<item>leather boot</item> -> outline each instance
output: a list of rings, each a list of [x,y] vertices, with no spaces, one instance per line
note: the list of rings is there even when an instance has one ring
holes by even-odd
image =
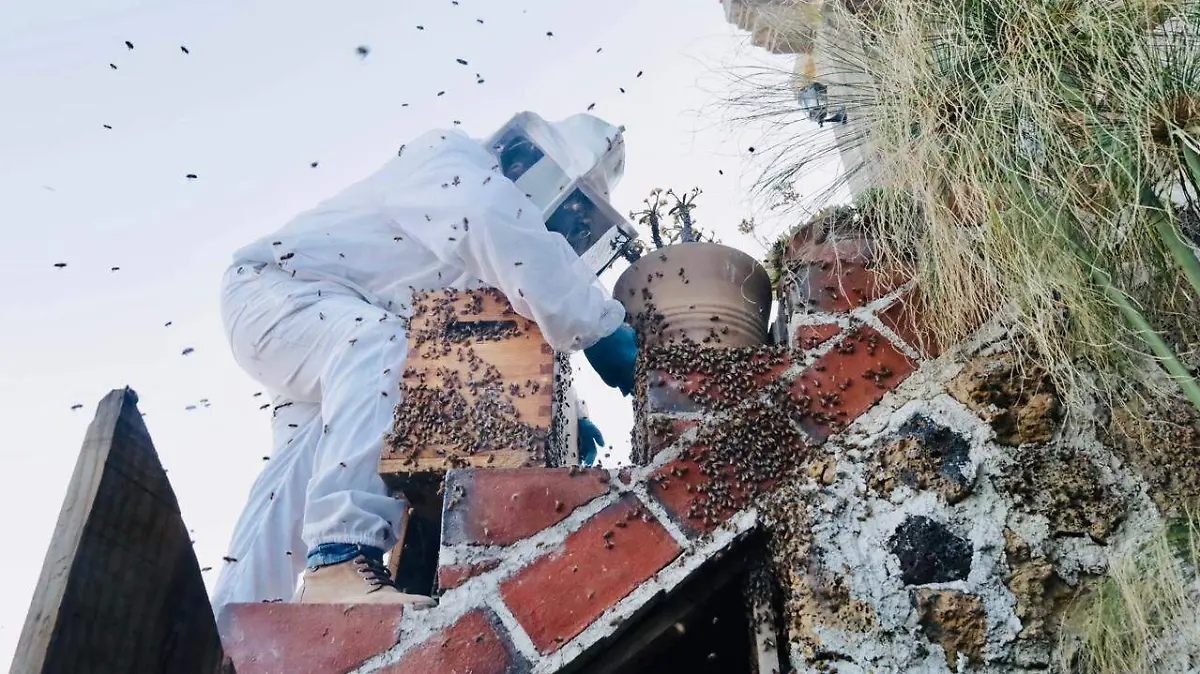
[[[395,586],[383,564],[360,555],[351,560],[304,571],[302,584],[292,601],[299,603],[376,604],[409,604],[422,608],[435,606],[436,602],[429,597],[402,593]]]

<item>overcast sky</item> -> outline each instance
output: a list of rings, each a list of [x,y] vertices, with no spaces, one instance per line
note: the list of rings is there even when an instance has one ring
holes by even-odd
[[[201,565],[219,569],[232,526],[270,445],[269,412],[259,410],[258,386],[233,363],[218,317],[218,282],[234,250],[374,170],[420,132],[459,121],[468,133],[483,138],[518,110],[530,109],[554,120],[596,105],[592,113],[627,127],[627,173],[613,198],[626,213],[654,186],[705,189],[695,215],[725,241],[758,255],[762,248],[733,228],[754,211],[742,194],[755,173],[747,150],[758,131],[727,124],[713,93],[723,88],[722,68],[765,58],[725,21],[719,1],[676,0],[584,2],[573,0],[443,0],[420,2],[277,0],[64,0],[54,3],[6,3],[0,16],[0,284],[0,425],[6,434],[0,453],[0,510],[9,551],[0,557],[0,664],[10,661],[87,424],[105,392],[128,384],[138,392],[149,429],[181,504]],[[630,407],[584,367],[577,386],[620,456],[627,453]]]

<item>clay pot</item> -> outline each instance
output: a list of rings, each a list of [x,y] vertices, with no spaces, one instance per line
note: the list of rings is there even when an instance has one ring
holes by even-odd
[[[616,282],[613,295],[626,307],[629,321],[647,345],[689,340],[707,346],[733,347],[763,345],[767,340],[767,329],[772,299],[772,291],[768,273],[758,261],[741,251],[720,244],[706,242],[677,244],[648,252],[629,267]]]

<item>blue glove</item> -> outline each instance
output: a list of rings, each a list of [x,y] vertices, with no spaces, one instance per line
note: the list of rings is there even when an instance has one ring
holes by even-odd
[[[619,328],[584,351],[591,366],[608,386],[619,389],[623,395],[630,395],[634,387],[635,364],[638,351],[635,331],[623,323]]]
[[[604,439],[598,427],[588,418],[578,418],[577,443],[581,465],[589,466],[595,463],[599,447],[604,444]]]

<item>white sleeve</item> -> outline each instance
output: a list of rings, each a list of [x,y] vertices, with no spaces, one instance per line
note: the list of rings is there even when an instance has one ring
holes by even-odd
[[[624,321],[624,307],[608,295],[595,276],[560,234],[546,230],[538,208],[516,185],[497,171],[497,159],[477,142],[459,132],[446,131],[439,148],[383,196],[383,210],[394,225],[431,250],[442,262],[459,267],[507,295],[516,312],[535,321],[549,344],[557,351],[573,351],[588,347],[614,331]]]

